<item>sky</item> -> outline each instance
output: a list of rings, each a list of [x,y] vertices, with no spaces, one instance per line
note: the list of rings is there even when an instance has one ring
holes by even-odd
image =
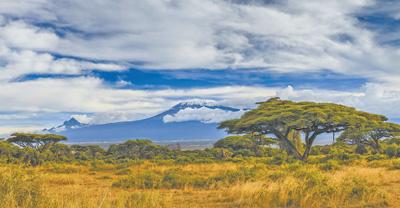
[[[89,1],[73,0],[1,0],[0,5],[0,136],[17,131],[31,131],[54,126],[73,116],[82,122],[94,124],[141,119],[159,113],[182,101],[194,99],[206,99],[222,105],[240,108],[254,108],[256,102],[266,100],[271,97],[301,101],[333,102],[352,106],[362,110],[385,115],[394,121],[400,121],[400,2],[393,0],[247,0],[118,0],[114,1],[94,0]]]

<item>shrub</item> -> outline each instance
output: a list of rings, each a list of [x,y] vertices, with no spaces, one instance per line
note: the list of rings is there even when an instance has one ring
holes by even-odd
[[[368,162],[369,161],[380,160],[386,159],[385,155],[377,154],[375,155],[371,155],[366,158]]]
[[[320,165],[320,169],[326,171],[338,170],[340,167],[339,163],[337,161],[333,160],[330,160],[325,163],[323,163]]]
[[[344,152],[340,152],[337,156],[338,159],[343,160],[349,160],[350,159],[350,155],[349,154]]]
[[[395,155],[396,157],[398,153],[397,152],[397,145],[395,145],[391,144],[393,145],[388,145],[385,149],[385,151],[384,149],[386,155],[391,158],[395,157]]]
[[[244,182],[249,181],[255,178],[256,174],[256,168],[249,168],[243,167],[236,170],[230,170],[221,172],[214,176],[209,179],[208,183],[211,184],[216,184],[229,185],[227,186],[240,182]]]
[[[400,170],[400,160],[399,159],[395,159],[397,160],[394,160],[390,168],[388,169],[396,170]]]
[[[126,188],[152,189],[159,188],[161,187],[162,176],[159,175],[152,172],[146,172],[138,175],[131,175],[129,176],[118,180],[112,184],[113,187]]]
[[[356,153],[359,154],[363,155],[364,154],[368,153],[368,151],[366,147],[364,146],[366,145],[357,145],[356,149],[355,150]]]
[[[175,189],[184,188],[185,186],[189,186],[193,188],[203,188],[207,186],[207,179],[199,176],[189,174],[179,169],[177,170],[168,170],[163,173],[147,172],[136,175],[130,175],[124,178],[119,179],[112,184],[113,187],[126,188],[151,189]]]

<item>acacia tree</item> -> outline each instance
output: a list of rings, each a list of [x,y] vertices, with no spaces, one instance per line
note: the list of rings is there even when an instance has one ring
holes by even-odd
[[[281,100],[278,98],[272,98],[265,102],[257,103],[260,105],[256,109],[246,112],[241,118],[222,122],[219,127],[225,129],[230,133],[243,134],[243,133],[258,132],[265,135],[274,135],[280,141],[280,145],[285,149],[287,153],[301,160],[306,160],[311,150],[312,145],[318,136],[324,133],[341,132],[353,126],[366,126],[374,124],[378,125],[385,122],[387,118],[381,115],[372,114],[356,110],[355,108],[349,107],[343,105],[328,103],[302,102],[296,102],[285,100]],[[301,132],[302,141],[304,142],[304,151],[301,151],[299,147],[290,136],[294,131]]]
[[[385,122],[383,123],[371,123],[367,126],[356,126],[349,128],[341,134],[338,140],[341,141],[346,142],[350,144],[357,145],[368,145],[372,147],[377,153],[381,152],[380,141],[384,139],[390,139],[395,137],[399,135],[400,131],[400,125],[392,123]]]
[[[41,151],[54,144],[58,142],[67,140],[67,138],[63,136],[54,134],[43,134],[23,133],[13,133],[10,138],[7,139],[7,141],[15,144],[23,148],[28,147]]]

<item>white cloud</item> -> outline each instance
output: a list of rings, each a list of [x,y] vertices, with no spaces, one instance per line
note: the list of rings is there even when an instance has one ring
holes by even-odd
[[[243,111],[237,111],[235,112],[231,111],[227,111],[220,109],[213,109],[205,107],[200,107],[202,108],[186,108],[179,111],[176,114],[172,115],[167,115],[163,117],[163,121],[166,123],[174,122],[191,121],[200,121],[204,123],[218,123],[222,121],[231,119],[238,118],[245,112]]]
[[[0,128],[0,137],[6,137],[11,134],[17,132],[34,132],[42,130],[44,128],[41,126],[35,126],[21,125],[17,126],[15,125],[9,126],[5,125],[1,125]]]
[[[80,114],[94,114],[98,116],[92,122],[99,123],[143,118],[161,112],[181,101],[189,98],[208,99],[215,100],[218,104],[236,107],[254,107],[254,103],[265,100],[274,96],[279,96],[284,99],[301,100],[310,100],[322,102],[335,102],[357,107],[361,109],[394,117],[400,117],[400,113],[396,110],[400,103],[400,92],[396,86],[370,83],[358,91],[340,91],[317,89],[294,89],[290,87],[282,89],[278,88],[259,87],[237,86],[205,88],[179,89],[143,90],[123,89],[114,89],[106,85],[100,79],[87,77],[65,79],[41,79],[22,82],[0,83],[0,106],[1,110],[7,112],[28,112],[32,113],[49,112],[76,112]]]
[[[283,99],[288,99],[298,101],[332,102],[352,106],[364,111],[382,114],[392,118],[400,118],[400,113],[398,110],[398,106],[400,106],[400,90],[389,85],[374,83],[367,83],[362,89],[352,92],[330,90],[312,89],[303,89],[295,90],[291,86],[277,91],[277,95]]]
[[[74,118],[80,122],[80,123],[87,124],[91,123],[92,119],[93,118],[88,115],[84,114],[74,114],[70,116],[72,117],[70,118]]]
[[[93,123],[100,123],[141,118],[160,112],[186,98],[212,99],[223,105],[253,107],[255,102],[265,100],[269,97],[278,95],[285,99],[336,102],[354,106],[361,109],[399,118],[400,92],[399,88],[400,72],[400,51],[397,46],[381,45],[376,39],[385,39],[385,35],[365,27],[357,20],[356,15],[378,7],[381,2],[370,0],[328,1],[310,0],[290,0],[272,4],[265,4],[258,1],[237,4],[233,1],[213,0],[156,0],[140,1],[122,0],[117,2],[97,0],[88,1],[74,0],[63,1],[53,0],[2,0],[0,4],[0,110],[7,112],[15,111],[29,113],[54,112],[70,112],[88,115],[85,119]],[[105,85],[102,80],[90,77],[66,79],[45,79],[17,82],[9,81],[30,73],[79,74],[86,70],[97,69],[108,71],[123,70],[130,66],[124,63],[138,63],[144,68],[171,68],[175,69],[200,68],[228,68],[253,67],[289,73],[305,71],[314,72],[328,69],[342,74],[370,78],[363,88],[344,91],[324,90],[312,88],[304,89],[233,86],[223,87],[183,89],[142,90],[114,89]],[[399,3],[394,2],[390,7],[390,15],[397,18]],[[75,58],[57,58],[52,54],[57,54]],[[130,83],[121,81],[119,86],[123,87]],[[186,111],[182,116],[192,115]],[[46,23],[53,26],[47,28]]]
[[[3,111],[42,112],[77,112],[85,114],[90,113],[94,113],[98,116],[91,122],[99,123],[133,119],[153,115],[166,109],[174,105],[181,100],[189,98],[207,98],[216,100],[222,104],[229,104],[229,106],[247,106],[274,94],[274,90],[260,87],[248,87],[240,86],[186,89],[137,90],[123,89],[114,89],[104,84],[102,80],[96,78],[86,77],[78,77],[80,78],[58,79],[41,79],[22,82],[0,83],[0,103],[0,107]]]
[[[94,63],[86,61],[80,61],[66,58],[56,59],[51,55],[47,53],[38,53],[30,50],[12,51],[5,49],[3,55],[0,51],[0,63],[1,61],[5,62],[5,66],[1,67],[0,65],[0,82],[8,81],[16,78],[23,75],[30,74],[42,74],[40,73],[49,74],[80,74],[84,70],[96,69],[106,71],[117,71],[124,70],[127,68],[121,65],[104,63]]]
[[[393,75],[400,76],[398,71],[400,52],[397,47],[383,46],[376,41],[378,35],[384,35],[362,26],[355,15],[369,12],[371,9],[382,9],[382,2],[371,0],[326,1],[312,0],[290,0],[277,3],[263,3],[259,1],[242,2],[238,4],[233,1],[215,0],[175,0],[167,1],[159,0],[137,1],[124,0],[116,2],[68,0],[69,1],[41,0],[14,3],[10,0],[2,3],[7,10],[0,9],[0,14],[19,17],[30,22],[39,22],[46,21],[59,28],[63,34],[61,38],[48,29],[38,28],[25,22],[12,22],[4,27],[9,44],[21,47],[40,48],[50,52],[90,59],[139,63],[148,68],[221,68],[258,67],[283,72],[316,71],[324,69],[330,69],[336,72],[366,77],[381,81]],[[391,13],[396,13],[393,8],[400,8],[400,3],[390,3]],[[38,41],[28,41],[30,37],[38,37]]]
[[[138,62],[149,68],[190,68],[263,67],[282,72],[315,71],[328,68],[337,72],[356,75],[381,80],[394,73],[400,76],[398,71],[400,51],[394,47],[381,46],[375,40],[377,33],[360,25],[355,16],[379,4],[379,1],[365,0],[353,0],[345,1],[291,0],[275,4],[236,4],[231,1],[215,0],[198,1],[194,0],[177,0],[165,1],[159,0],[106,2],[98,0],[88,1],[71,0],[67,1],[33,1],[31,6],[38,9],[32,13],[16,12],[12,14],[39,21],[44,19],[61,28],[67,27],[75,30],[63,30],[63,37],[58,37],[54,48],[48,47],[51,52],[99,60]],[[9,28],[15,28],[15,24],[30,34],[41,35],[44,40],[55,36],[44,29],[38,29],[27,24],[13,23]],[[6,6],[15,8],[16,4],[6,2]],[[20,6],[26,8],[26,3]]]
[[[54,74],[79,74],[85,70],[92,70],[94,69],[106,71],[115,71],[124,70],[128,67],[121,64],[117,64],[104,62],[104,63],[79,60],[72,58],[57,58],[52,55],[51,52],[58,47],[60,39],[53,31],[33,26],[21,20],[17,21],[4,21],[4,23],[0,25],[0,82],[5,82],[27,74],[37,73]]]
[[[14,21],[16,22],[11,22],[0,28],[0,38],[10,47],[20,48],[25,49],[47,50],[56,49],[59,39],[59,37],[51,31],[43,29],[29,25],[22,21]]]

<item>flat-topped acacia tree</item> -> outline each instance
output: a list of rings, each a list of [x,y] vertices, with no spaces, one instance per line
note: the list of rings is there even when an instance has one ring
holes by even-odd
[[[230,133],[239,134],[256,132],[267,135],[273,134],[279,141],[281,146],[289,154],[301,160],[306,160],[311,150],[312,145],[319,135],[326,133],[338,132],[342,132],[351,127],[359,127],[375,125],[383,125],[388,120],[385,116],[358,111],[354,108],[342,105],[330,103],[298,102],[283,100],[276,98],[272,98],[265,102],[260,102],[258,108],[245,113],[241,118],[225,121],[220,124],[219,128],[226,129]],[[293,131],[301,132],[301,136],[305,147],[302,152],[290,137]]]
[[[58,142],[67,140],[67,138],[63,136],[54,134],[43,134],[23,133],[13,133],[10,138],[7,139],[7,141],[16,144],[21,147],[26,148],[24,147],[29,147],[40,151],[44,150],[52,144],[54,144]]]
[[[363,145],[368,145],[372,147],[374,151],[379,153],[381,152],[380,141],[384,139],[389,139],[397,137],[400,135],[400,125],[387,122],[382,123],[373,123],[361,127],[359,126],[351,127],[342,133],[338,139],[338,141],[342,141],[350,144]]]

